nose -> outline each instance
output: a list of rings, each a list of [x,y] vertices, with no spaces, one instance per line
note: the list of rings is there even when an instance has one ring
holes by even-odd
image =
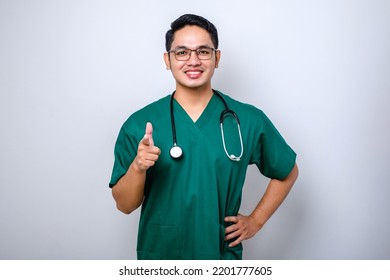
[[[197,65],[201,64],[201,62],[199,58],[198,57],[196,50],[191,50],[190,57],[187,62],[188,65]]]

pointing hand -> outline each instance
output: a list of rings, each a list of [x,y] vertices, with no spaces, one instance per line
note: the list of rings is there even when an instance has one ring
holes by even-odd
[[[153,137],[152,136],[153,132],[153,128],[151,123],[149,121],[146,125],[145,134],[143,138],[139,143],[137,155],[134,161],[138,167],[140,171],[144,171],[153,166],[158,159],[159,156],[161,152],[159,148],[155,146],[154,145]]]

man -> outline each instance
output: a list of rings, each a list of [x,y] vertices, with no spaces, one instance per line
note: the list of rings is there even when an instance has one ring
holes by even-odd
[[[128,215],[142,204],[137,247],[137,259],[242,259],[242,241],[253,237],[263,226],[287,196],[298,175],[295,152],[289,147],[263,112],[253,106],[241,103],[211,88],[211,79],[222,55],[218,48],[218,37],[216,27],[203,17],[187,14],[174,21],[166,35],[166,51],[164,58],[167,69],[171,71],[176,82],[176,89],[173,93],[149,105],[130,116],[121,128],[115,147],[115,161],[110,185],[118,209]],[[246,171],[249,164],[256,164],[263,175],[271,179],[264,194],[256,208],[247,216],[238,214]],[[171,146],[175,147],[171,156]]]

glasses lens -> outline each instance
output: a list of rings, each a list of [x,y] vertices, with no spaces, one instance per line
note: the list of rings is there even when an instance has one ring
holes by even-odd
[[[212,55],[212,49],[210,48],[201,48],[196,51],[196,52],[199,59],[204,60],[210,59]]]
[[[181,61],[188,60],[189,60],[191,55],[192,51],[195,51],[198,58],[198,59],[203,60],[207,60],[211,58],[212,56],[213,49],[211,48],[200,48],[196,50],[192,50],[183,48],[181,48],[173,51],[176,59]]]
[[[177,60],[188,60],[190,57],[191,51],[188,49],[178,49],[174,51],[175,56]]]

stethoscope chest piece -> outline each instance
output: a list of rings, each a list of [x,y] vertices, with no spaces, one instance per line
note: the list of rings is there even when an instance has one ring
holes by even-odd
[[[174,145],[170,150],[170,154],[172,158],[177,159],[181,157],[183,153],[182,149],[178,146]]]

